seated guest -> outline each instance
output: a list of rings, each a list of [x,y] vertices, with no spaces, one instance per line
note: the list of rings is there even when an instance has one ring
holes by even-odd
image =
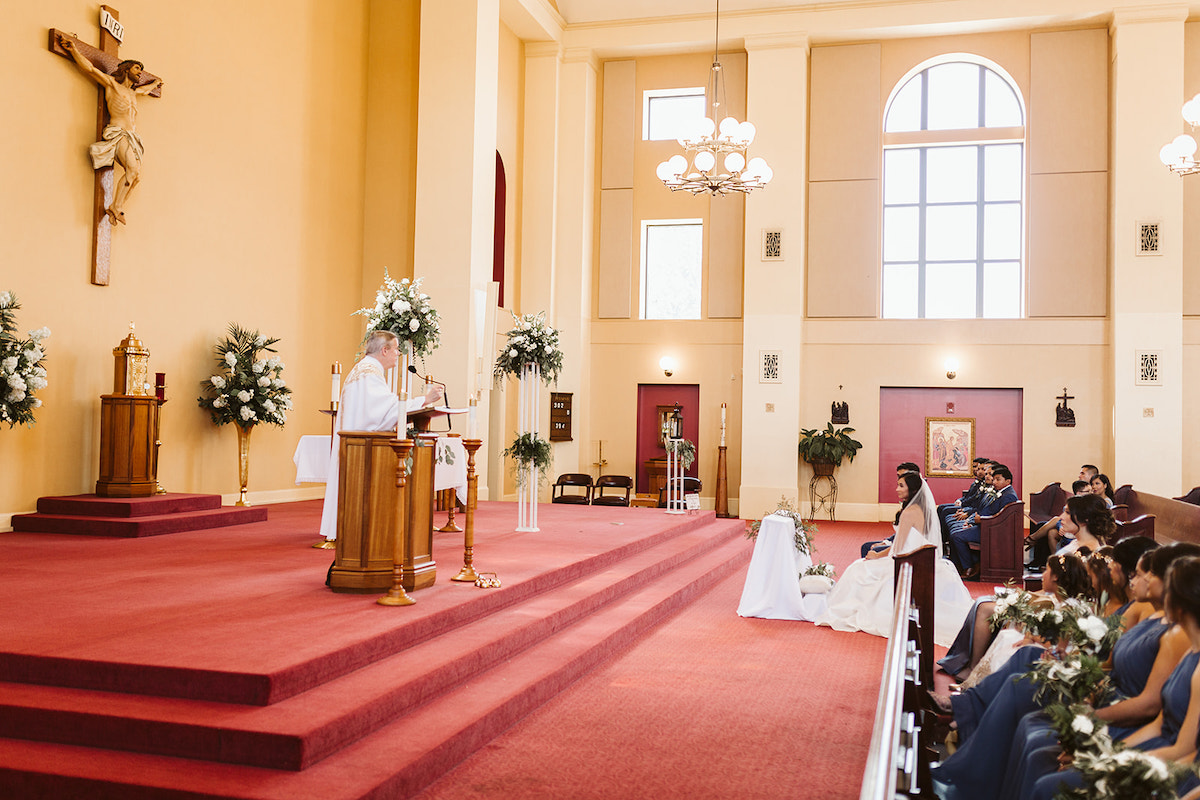
[[[869,541],[862,544],[860,551],[860,557],[865,558],[871,551],[881,551],[890,547],[894,539],[894,535],[878,541]],[[898,480],[908,473],[919,475],[919,466],[912,462],[903,462],[896,466],[896,473]],[[894,525],[899,523],[899,510],[894,521]]]
[[[1091,464],[1084,464],[1081,468],[1078,479],[1090,483],[1092,478],[1096,476],[1099,472],[1099,468]]]
[[[1109,508],[1112,508],[1114,504],[1114,491],[1110,480],[1107,475],[1101,473],[1094,476],[1090,482],[1091,491],[1095,494],[1104,498]]]
[[[1057,516],[1053,517],[1026,538],[1025,545],[1028,551],[1026,559],[1027,568],[1032,571],[1041,570],[1049,556],[1061,546],[1061,518],[1066,512],[1065,504],[1062,513]],[[1072,485],[1073,497],[1092,493],[1090,485],[1087,481],[1077,480]]]
[[[1008,467],[1003,465],[996,465],[991,468],[993,492],[987,501],[971,516],[966,519],[963,526],[951,531],[951,543],[954,561],[967,579],[978,577],[978,566],[976,558],[969,547],[970,543],[980,543],[980,534],[979,521],[981,517],[994,515],[1010,503],[1020,501],[1012,485],[1012,474]]]

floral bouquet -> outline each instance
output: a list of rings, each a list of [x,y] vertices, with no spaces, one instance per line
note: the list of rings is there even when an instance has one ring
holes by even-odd
[[[11,428],[18,424],[25,424],[31,427],[35,423],[34,410],[42,405],[42,401],[33,394],[47,385],[46,372],[44,365],[45,355],[41,342],[50,335],[50,330],[45,327],[28,332],[28,338],[22,340],[17,334],[17,326],[14,312],[21,307],[15,295],[9,291],[2,291],[0,295],[0,422],[7,422]]]
[[[494,365],[494,374],[498,379],[508,375],[520,376],[526,364],[537,364],[543,383],[556,382],[563,365],[563,356],[560,348],[558,331],[545,323],[543,311],[535,315],[514,316],[514,326],[507,334],[507,340]]]
[[[814,551],[813,546],[814,542],[813,535],[818,531],[818,527],[815,523],[804,520],[798,509],[793,506],[786,496],[781,496],[776,509],[764,515],[765,516],[772,514],[779,516],[790,518],[795,528],[795,548],[800,553],[811,556]],[[746,539],[756,539],[762,524],[762,519],[752,521],[746,532]],[[827,577],[833,578],[833,574]]]
[[[1086,654],[1093,655],[1108,654],[1122,631],[1123,622],[1120,616],[1114,615],[1106,618],[1097,613],[1095,606],[1091,602],[1075,598],[1068,598],[1061,605],[1063,620],[1060,632],[1061,637],[1071,646]]]
[[[440,340],[440,326],[438,312],[430,305],[428,295],[420,291],[421,277],[411,282],[405,277],[398,282],[392,279],[385,268],[384,283],[377,292],[375,306],[360,309],[353,314],[367,317],[368,322],[364,339],[374,332],[380,330],[390,331],[398,337],[402,343],[409,343],[413,357],[425,357],[438,347]]]
[[[262,421],[282,427],[286,421],[286,412],[292,408],[291,392],[282,378],[284,364],[276,355],[262,360],[259,355],[264,352],[276,353],[272,346],[280,340],[243,329],[235,323],[230,323],[228,336],[218,341],[214,349],[219,371],[200,384],[205,394],[197,399],[200,407],[209,411],[215,425],[220,426],[233,422],[243,429],[249,429]]]
[[[683,470],[689,469],[694,462],[696,455],[696,449],[694,443],[689,440],[683,439],[668,439],[664,448],[669,452],[674,452],[680,463]]]
[[[513,444],[502,452],[502,456],[511,458],[517,463],[516,480],[519,485],[523,485],[527,479],[528,471],[522,468],[529,465],[534,466],[539,472],[543,481],[547,478],[552,459],[551,447],[549,442],[539,437],[537,432],[521,434],[514,439]]]
[[[1055,796],[1056,800],[1151,800],[1176,797],[1176,785],[1191,770],[1176,762],[1169,762],[1150,754],[1109,741],[1106,745],[1099,741],[1097,747],[1079,749],[1074,753],[1073,764],[1083,778],[1083,786],[1076,788],[1062,787]]]
[[[1095,703],[1107,692],[1110,681],[1108,674],[1102,669],[1100,661],[1096,656],[1073,651],[1060,659],[1043,658],[1035,662],[1027,674],[1036,685],[1034,696],[1036,701],[1051,704]]]
[[[1066,753],[1073,754],[1088,750],[1095,751],[1099,750],[1110,751],[1113,744],[1106,725],[1095,716],[1093,707],[1085,703],[1076,703],[1068,705],[1061,703],[1055,703],[1046,707],[1045,711],[1053,728],[1057,732],[1060,745]]]

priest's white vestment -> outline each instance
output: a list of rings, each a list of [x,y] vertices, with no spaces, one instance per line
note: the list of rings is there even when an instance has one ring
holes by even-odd
[[[339,467],[339,445],[336,433],[343,430],[362,431],[376,431],[395,430],[399,415],[399,398],[389,389],[383,365],[373,356],[365,355],[349,372],[343,384],[335,426],[335,434],[330,458],[320,532],[328,541],[336,538]],[[410,412],[418,410],[425,404],[425,397],[419,396],[408,401],[406,411]]]

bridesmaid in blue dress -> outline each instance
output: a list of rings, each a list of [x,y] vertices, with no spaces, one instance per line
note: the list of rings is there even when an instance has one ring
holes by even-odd
[[[1162,710],[1155,720],[1124,738],[1126,744],[1165,760],[1191,760],[1194,756],[1200,731],[1200,557],[1192,556],[1173,560],[1167,571],[1165,591],[1165,608],[1168,619],[1180,626],[1186,632],[1191,647],[1164,685],[1162,693]],[[1082,777],[1074,769],[1045,775],[1036,782],[1029,796],[1037,800],[1051,800],[1062,785],[1083,786]]]
[[[1166,571],[1175,559],[1200,555],[1200,547],[1190,544],[1175,544],[1144,554],[1130,580],[1130,590],[1140,605],[1149,606],[1150,615],[1120,638],[1114,652],[1114,666],[1119,649],[1122,660],[1128,660],[1131,668],[1113,671],[1116,702],[1097,710],[1095,715],[1109,724],[1110,735],[1116,739],[1124,738],[1154,718],[1162,710],[1162,691],[1167,679],[1191,646],[1186,631],[1166,621],[1163,609]],[[1010,745],[1010,765],[1000,794],[1001,798],[1027,798],[1036,779],[1058,770],[1059,747],[1056,734],[1045,715],[1039,711],[1025,715],[1019,722]],[[1139,663],[1137,654],[1128,652],[1134,641],[1124,641],[1139,630],[1143,647]],[[1158,634],[1159,642],[1156,656],[1150,656],[1147,645],[1152,632]],[[1122,676],[1135,676],[1132,682]]]
[[[1015,731],[1024,716],[1041,708],[1034,698],[1036,684],[1024,675],[1031,664],[1046,652],[1040,647],[1027,647],[1018,651],[1003,670],[990,676],[973,689],[959,696],[981,695],[995,689],[979,721],[979,731],[932,773],[935,779],[954,788],[945,793],[944,797],[994,798],[998,796],[1007,773]],[[1160,653],[1160,642],[1168,627],[1160,616],[1145,620],[1123,634],[1114,648],[1110,675],[1118,702],[1102,711],[1110,720],[1127,719],[1131,712],[1141,722],[1148,720],[1157,708],[1147,713],[1139,711],[1140,703],[1129,708],[1129,699],[1148,694],[1158,697],[1162,679],[1155,683],[1151,691],[1146,688]],[[1170,663],[1163,668],[1168,675],[1187,645],[1186,636],[1179,631],[1176,655],[1163,655]],[[1142,601],[1147,599],[1142,591],[1143,581],[1135,580],[1132,587]],[[956,722],[960,704],[955,697]]]

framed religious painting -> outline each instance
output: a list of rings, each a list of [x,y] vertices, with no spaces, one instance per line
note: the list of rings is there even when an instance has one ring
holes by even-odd
[[[973,477],[971,469],[975,451],[975,418],[949,417],[925,417],[925,477],[956,477],[969,478]]]

